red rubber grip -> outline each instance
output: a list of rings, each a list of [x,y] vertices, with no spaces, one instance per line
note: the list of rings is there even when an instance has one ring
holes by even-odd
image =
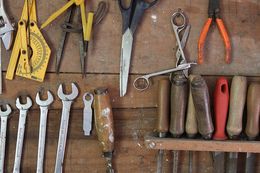
[[[214,93],[214,104],[215,122],[215,132],[213,136],[213,139],[218,140],[223,140],[227,139],[226,132],[225,134],[225,129],[227,118],[228,109],[229,101],[229,93],[228,82],[226,78],[222,77],[221,77],[217,80]]]

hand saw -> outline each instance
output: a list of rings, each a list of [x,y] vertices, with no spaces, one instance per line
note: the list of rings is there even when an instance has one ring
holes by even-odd
[[[25,0],[21,17],[20,21],[18,23],[18,29],[13,49],[7,71],[6,79],[12,80],[14,76],[15,68],[16,70],[16,75],[30,79],[42,82],[44,79],[49,60],[51,52],[49,47],[41,33],[37,25],[36,4],[36,0]],[[18,61],[18,66],[17,63]],[[17,68],[16,67],[17,64]]]

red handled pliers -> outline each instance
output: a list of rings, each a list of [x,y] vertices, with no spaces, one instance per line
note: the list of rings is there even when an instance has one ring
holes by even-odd
[[[230,63],[231,61],[231,46],[229,37],[226,29],[222,19],[220,17],[220,11],[219,4],[219,0],[209,0],[208,13],[208,19],[205,24],[203,28],[199,39],[198,46],[198,63],[201,64],[204,62],[204,54],[203,50],[206,38],[211,24],[213,20],[216,22],[219,29],[221,35],[224,41],[226,52],[225,61],[226,63]]]

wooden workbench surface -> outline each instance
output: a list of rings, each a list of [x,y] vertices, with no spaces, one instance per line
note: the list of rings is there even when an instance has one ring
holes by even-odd
[[[185,11],[192,28],[186,48],[187,57],[189,61],[197,61],[197,43],[200,32],[207,18],[208,0],[160,0],[156,6],[146,12],[135,36],[130,74],[131,72],[127,96],[119,98],[119,72],[121,37],[121,14],[116,0],[109,0],[109,13],[102,22],[93,29],[93,40],[90,44],[87,62],[87,76],[83,79],[80,72],[80,64],[78,38],[78,34],[71,34],[68,40],[64,56],[61,62],[61,71],[59,75],[55,74],[55,57],[61,33],[60,25],[64,20],[64,15],[60,17],[42,31],[52,50],[52,53],[44,84],[18,77],[11,81],[4,80],[4,93],[0,97],[2,102],[7,102],[11,104],[14,112],[10,119],[7,137],[6,172],[12,172],[13,166],[19,113],[15,106],[16,96],[29,94],[34,101],[36,92],[45,89],[50,89],[55,96],[55,101],[51,108],[48,119],[45,167],[45,172],[53,172],[55,163],[61,111],[62,105],[56,94],[57,88],[60,83],[76,82],[80,88],[80,95],[73,105],[71,115],[65,160],[64,173],[81,173],[86,172],[101,173],[105,172],[105,164],[94,129],[92,137],[84,137],[82,130],[82,113],[83,109],[82,96],[84,92],[90,91],[99,86],[106,86],[110,91],[115,120],[115,154],[114,164],[116,171],[120,173],[129,172],[141,173],[156,172],[156,151],[146,149],[143,141],[144,135],[155,130],[157,99],[157,82],[160,77],[154,79],[151,88],[144,92],[138,92],[132,86],[132,82],[138,75],[175,67],[175,48],[176,42],[170,22],[171,14],[179,8]],[[190,71],[194,74],[204,74],[212,93],[217,75],[227,75],[229,79],[236,74],[250,76],[249,82],[260,81],[260,2],[256,0],[247,0],[241,1],[231,0],[227,1],[221,0],[221,14],[230,35],[232,44],[232,64],[226,65],[224,61],[225,52],[222,39],[215,25],[207,37],[205,64],[196,66]],[[35,172],[36,164],[38,139],[39,111],[37,106],[34,102],[33,108],[28,115],[22,163],[22,172],[26,173]],[[55,11],[61,7],[66,1],[62,0],[49,1],[37,0],[39,26]],[[194,172],[212,173],[212,163],[211,154],[207,152],[197,152],[194,156]],[[23,4],[23,0],[12,1],[6,0],[6,11],[15,22],[19,20]],[[188,167],[188,152],[182,152],[180,160],[182,172],[186,171]],[[2,55],[3,70],[6,71],[11,51],[6,52],[3,48]],[[171,172],[172,157],[170,152],[166,152],[165,165],[166,172]],[[96,10],[99,0],[86,1],[87,9]],[[241,156],[239,163],[242,172],[244,160]],[[260,173],[259,156],[257,168]]]

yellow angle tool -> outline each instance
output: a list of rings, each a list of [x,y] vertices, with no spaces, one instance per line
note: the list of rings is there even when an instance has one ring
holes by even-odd
[[[81,15],[82,24],[83,30],[83,35],[85,46],[87,46],[89,41],[90,41],[91,35],[92,26],[93,18],[93,14],[92,12],[88,13],[88,23],[86,19],[85,4],[85,0],[69,0],[65,5],[55,12],[42,24],[41,29],[42,29],[52,22],[54,20],[63,13],[74,4],[80,7]]]
[[[37,25],[36,2],[36,0],[25,0],[21,17],[20,21],[18,23],[18,29],[13,49],[7,71],[6,79],[12,80],[14,77],[15,68],[16,70],[16,75],[23,77],[41,82],[44,80],[45,75],[49,60],[51,52],[49,47],[41,33]],[[17,63],[18,61],[18,66]],[[17,64],[17,68],[16,67]]]

